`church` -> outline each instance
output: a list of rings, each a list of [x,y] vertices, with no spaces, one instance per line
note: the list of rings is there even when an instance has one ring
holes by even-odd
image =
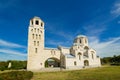
[[[98,55],[97,57],[96,51],[90,47],[89,48],[88,42],[88,38],[84,35],[79,35],[76,37],[75,38],[71,47],[67,47],[59,46],[56,48],[47,48],[44,46],[45,42],[44,43],[45,39],[44,28],[44,23],[40,18],[35,16],[35,17],[30,20],[28,32],[28,53],[27,66],[27,70],[33,71],[38,70],[40,70],[45,68],[54,67],[52,68],[57,67],[67,69],[80,69],[88,67],[100,67],[101,65],[100,59]]]

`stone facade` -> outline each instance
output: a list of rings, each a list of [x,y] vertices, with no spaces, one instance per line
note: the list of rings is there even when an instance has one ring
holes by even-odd
[[[31,70],[32,71],[37,70],[41,70],[42,68],[49,67],[59,67],[67,69],[78,69],[86,67],[97,67],[101,66],[100,58],[96,56],[96,51],[88,46],[88,40],[86,36],[82,35],[78,35],[74,40],[73,44],[70,48],[59,46],[57,47],[59,48],[45,48],[44,45],[44,40],[45,42],[44,35],[44,23],[39,17],[35,17],[31,19],[30,22],[28,34],[28,57],[27,70]],[[52,60],[54,60],[54,65],[52,61]],[[51,60],[51,64],[50,62]]]

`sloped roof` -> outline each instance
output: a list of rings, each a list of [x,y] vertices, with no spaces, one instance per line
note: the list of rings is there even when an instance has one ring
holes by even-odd
[[[76,57],[70,54],[66,54],[64,55],[68,58],[74,58]]]

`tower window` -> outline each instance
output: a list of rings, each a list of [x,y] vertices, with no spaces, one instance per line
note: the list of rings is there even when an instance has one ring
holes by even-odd
[[[36,38],[37,40],[38,36],[36,33]]]
[[[37,41],[37,46],[39,46],[39,41]]]
[[[35,48],[35,53],[37,53],[37,48]]]
[[[41,35],[39,35],[39,39],[41,39]]]
[[[34,28],[34,29],[36,33],[36,28]]]
[[[39,21],[37,19],[36,21],[36,25],[39,25]]]
[[[31,22],[33,26],[33,19]]]
[[[36,46],[36,41],[34,41],[34,46]]]
[[[32,34],[32,38],[34,39],[34,34]]]
[[[43,27],[43,23],[41,23],[41,27]]]
[[[39,30],[38,28],[38,32],[39,34]]]

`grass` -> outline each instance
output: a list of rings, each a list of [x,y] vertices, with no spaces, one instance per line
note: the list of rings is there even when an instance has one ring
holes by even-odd
[[[29,71],[20,71],[16,70],[18,71],[12,71],[1,73],[0,74],[0,80],[31,80],[31,79],[33,76],[33,72]]]
[[[61,71],[57,72],[35,72],[33,76],[32,80],[120,80],[120,66],[110,66],[108,67],[107,65],[106,67],[96,68],[86,69],[71,71],[63,71],[59,72]]]

